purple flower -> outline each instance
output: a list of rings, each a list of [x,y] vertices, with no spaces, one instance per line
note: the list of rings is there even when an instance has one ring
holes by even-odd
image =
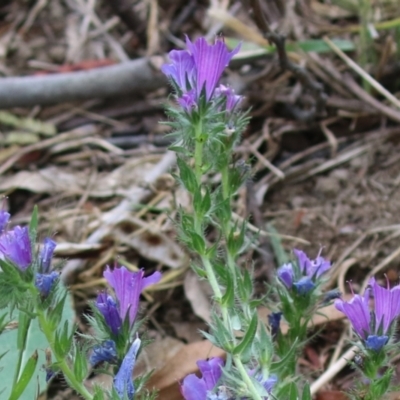
[[[117,359],[116,343],[112,340],[107,340],[102,343],[93,347],[91,355],[89,361],[92,366],[96,366],[103,362],[111,363],[115,363]]]
[[[204,87],[206,100],[209,101],[224,70],[228,65],[233,56],[239,52],[240,45],[236,47],[233,51],[229,52],[223,40],[218,37],[214,45],[209,45],[204,37],[198,39],[193,43],[186,36],[186,44],[189,52],[193,57],[196,69],[196,88],[198,97],[199,96]]]
[[[345,314],[350,321],[355,331],[359,337],[365,340],[370,332],[370,328],[371,318],[369,307],[370,289],[367,289],[364,294],[364,296],[356,295],[348,302],[346,302],[340,299],[335,300],[335,307],[340,311]]]
[[[314,277],[318,278],[330,269],[331,265],[330,261],[326,260],[318,254],[317,258],[314,260],[310,260],[304,252],[300,250],[294,249],[294,252],[297,258],[300,270],[303,274],[312,278]]]
[[[387,343],[389,339],[389,337],[385,335],[381,336],[373,335],[369,335],[367,339],[365,341],[365,347],[376,352],[379,352]]]
[[[283,312],[274,312],[269,315],[268,316],[268,321],[271,328],[271,334],[274,339],[278,333],[280,329],[280,323]]]
[[[95,304],[98,309],[103,316],[112,333],[115,335],[117,335],[120,329],[122,322],[116,303],[112,296],[108,295],[109,294],[103,292],[98,294],[97,299]]]
[[[4,257],[8,259],[16,265],[21,271],[25,271],[32,263],[32,247],[28,228],[24,227],[16,226],[14,229],[7,232],[0,236],[0,257]]]
[[[143,269],[138,272],[132,272],[123,267],[117,268],[111,270],[108,266],[103,275],[111,287],[114,289],[116,297],[118,301],[118,306],[119,316],[123,322],[128,315],[130,325],[132,326],[135,320],[138,311],[139,303],[139,298],[142,292],[145,288],[158,282],[161,278],[161,272],[156,272],[145,278]]]
[[[303,295],[305,295],[310,292],[315,288],[315,285],[311,278],[307,276],[306,276],[304,277],[303,277],[293,284],[298,294]]]
[[[136,362],[136,358],[141,342],[139,338],[136,338],[131,347],[126,355],[123,360],[120,368],[118,372],[115,376],[113,382],[114,387],[121,399],[125,399],[127,397],[129,400],[133,400],[135,392],[135,389],[133,383],[133,378],[132,376],[134,368]]]
[[[222,368],[225,362],[220,358],[212,358],[207,361],[203,360],[198,361],[197,364],[202,374],[201,379],[194,374],[191,374],[185,377],[181,386],[181,392],[185,400],[207,400],[208,392],[211,392],[216,386],[222,374]]]
[[[263,382],[261,381],[262,384],[268,393],[271,393],[274,387],[277,383],[278,382],[278,378],[277,375],[273,374],[271,374],[268,379]]]
[[[43,247],[41,252],[39,256],[39,264],[41,272],[46,273],[50,272],[51,259],[52,261],[53,254],[57,244],[56,242],[49,238],[45,238]]]
[[[233,89],[229,87],[225,86],[221,84],[216,88],[215,92],[215,96],[218,97],[225,97],[226,99],[226,109],[228,112],[232,112],[240,103],[243,99],[243,96],[237,95],[235,93]]]
[[[3,210],[0,210],[0,234],[3,232],[10,218],[10,214],[7,212]]]
[[[173,80],[180,90],[178,102],[187,110],[193,107],[193,103],[197,103],[203,91],[207,102],[212,98],[217,84],[224,70],[228,65],[233,56],[239,51],[240,45],[230,52],[224,42],[219,37],[213,45],[208,44],[205,38],[201,37],[193,43],[186,36],[186,42],[187,50],[174,50],[169,53],[171,64],[162,65],[162,72],[169,78]],[[230,107],[233,101],[237,101],[234,97],[230,96]]]
[[[372,288],[373,294],[375,301],[374,309],[375,319],[375,333],[378,333],[378,331],[382,331],[384,335],[389,331],[391,326],[393,322],[400,314],[400,285],[395,286],[391,289],[382,287],[378,284],[374,278],[370,278],[369,284]]]
[[[48,297],[49,294],[52,289],[55,282],[58,278],[59,277],[59,273],[54,271],[53,272],[46,274],[37,273],[35,279],[35,285],[39,290],[42,297],[44,298]]]
[[[370,278],[369,287],[365,292],[363,297],[356,295],[348,302],[341,300],[336,300],[335,305],[337,309],[345,314],[349,319],[356,333],[364,342],[366,348],[378,352],[386,345],[389,340],[392,326],[395,320],[400,314],[400,286],[398,285],[391,289],[382,287],[378,284],[374,278]],[[369,301],[371,289],[375,300],[372,317],[369,305]]]
[[[291,289],[293,284],[294,277],[294,273],[292,264],[291,263],[287,263],[282,266],[277,270],[277,274],[280,280],[283,282],[287,289]]]

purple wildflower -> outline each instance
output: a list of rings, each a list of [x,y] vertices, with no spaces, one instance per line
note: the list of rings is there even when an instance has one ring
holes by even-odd
[[[119,316],[123,322],[128,315],[130,325],[132,326],[135,320],[138,311],[139,303],[139,298],[142,292],[145,288],[158,282],[161,278],[161,272],[156,272],[145,278],[143,269],[138,272],[132,272],[123,267],[113,269],[112,271],[108,266],[103,275],[109,284],[114,289],[116,297],[118,301],[118,306]]]
[[[40,295],[44,298],[48,297],[49,294],[53,287],[55,282],[58,278],[59,277],[59,273],[54,271],[53,272],[46,274],[37,273],[36,276],[35,280],[35,284],[36,288],[40,290]]]
[[[14,229],[7,232],[0,236],[0,257],[4,257],[8,259],[16,265],[21,271],[25,271],[32,263],[32,249],[30,237],[28,228],[24,227],[16,226]]]
[[[273,374],[271,374],[268,379],[263,382],[261,382],[264,387],[269,394],[270,394],[277,383],[278,382],[278,378],[277,375]]]
[[[392,326],[395,320],[400,314],[400,286],[398,285],[391,289],[382,287],[378,284],[374,278],[370,278],[369,287],[365,292],[363,297],[356,295],[348,302],[339,299],[335,301],[336,308],[347,316],[357,334],[364,342],[366,348],[378,352],[386,345],[389,340]],[[371,289],[375,300],[372,317],[369,305],[369,301]]]
[[[232,112],[241,102],[243,100],[243,96],[237,95],[235,93],[233,89],[229,87],[225,86],[221,84],[216,88],[215,93],[216,97],[225,97],[226,99],[226,109],[228,112]]]
[[[53,254],[57,244],[56,242],[49,238],[45,238],[43,247],[41,252],[39,256],[39,267],[42,273],[48,273],[50,270],[51,261],[53,256]]]
[[[197,103],[203,91],[207,102],[211,100],[219,80],[224,70],[228,65],[233,56],[239,51],[240,45],[230,52],[224,42],[219,37],[213,45],[208,44],[205,38],[201,37],[193,43],[186,36],[186,42],[187,50],[174,50],[169,53],[171,64],[162,65],[162,72],[169,78],[173,80],[181,92],[179,102],[186,110],[193,108],[193,104]],[[232,94],[230,98],[230,106],[232,101],[236,101]]]
[[[370,325],[371,319],[369,307],[370,289],[367,289],[364,294],[364,296],[354,295],[352,299],[348,303],[340,299],[335,300],[335,307],[340,311],[345,314],[350,321],[355,331],[359,337],[365,340],[370,332]]]
[[[400,285],[395,286],[391,289],[382,287],[378,284],[374,278],[370,278],[369,284],[372,288],[373,294],[375,301],[374,309],[375,319],[375,333],[378,333],[381,329],[384,335],[389,331],[391,326],[393,322],[400,314]]]
[[[271,330],[271,334],[274,339],[279,332],[280,330],[280,323],[283,312],[274,312],[268,315],[268,320]]]
[[[113,297],[104,292],[98,294],[97,299],[95,304],[98,309],[103,316],[112,333],[115,335],[117,335],[119,331],[122,324],[121,318],[118,310],[117,305]]]
[[[10,218],[10,214],[7,212],[3,210],[0,210],[0,235],[3,232]]]
[[[283,282],[287,289],[291,289],[293,284],[294,276],[294,272],[293,267],[291,263],[287,263],[280,267],[277,272],[279,279]]]
[[[137,354],[140,347],[141,342],[139,338],[136,338],[131,347],[126,355],[123,360],[120,368],[118,372],[115,376],[113,381],[114,387],[121,399],[126,399],[133,400],[135,392],[132,375],[136,361]]]
[[[311,278],[307,276],[304,276],[292,285],[295,287],[297,293],[301,295],[305,295],[310,292],[315,288],[315,285]]]
[[[202,360],[198,361],[197,364],[202,374],[201,379],[194,374],[191,374],[185,377],[181,386],[181,392],[185,400],[204,400],[208,399],[208,392],[211,392],[216,386],[222,374],[222,369],[224,362],[222,359],[217,357],[218,358],[212,358],[206,361]]]
[[[111,363],[115,363],[117,359],[117,354],[116,345],[113,340],[107,340],[93,347],[91,355],[89,361],[92,366],[96,366],[103,362]]]
[[[315,277],[318,278],[330,269],[331,265],[330,261],[326,260],[318,254],[317,258],[314,260],[310,260],[304,252],[300,250],[294,249],[294,252],[297,258],[300,270],[303,274],[308,276],[311,278]]]

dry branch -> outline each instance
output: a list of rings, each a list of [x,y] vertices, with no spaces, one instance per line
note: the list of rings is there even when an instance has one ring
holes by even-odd
[[[40,76],[13,77],[0,79],[0,109],[15,107],[29,107],[37,105],[49,105],[62,102],[117,96],[157,89],[166,83],[165,77],[151,65],[159,65],[154,58],[143,58],[135,60],[92,70]]]

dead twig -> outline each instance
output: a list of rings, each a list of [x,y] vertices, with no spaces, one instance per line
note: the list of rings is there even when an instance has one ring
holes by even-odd
[[[130,93],[153,90],[167,84],[164,76],[151,66],[160,65],[159,58],[151,58],[143,58],[114,65],[91,70],[42,76],[13,77],[0,79],[0,109],[15,107],[31,107],[37,105],[45,105],[94,98],[100,98],[125,95]]]
[[[304,121],[309,121],[320,115],[323,115],[325,110],[325,105],[327,97],[321,84],[315,80],[307,70],[289,60],[285,48],[285,36],[272,31],[267,21],[264,16],[259,0],[249,0],[253,11],[253,17],[256,24],[268,41],[276,46],[280,66],[283,71],[288,70],[302,83],[303,87],[309,90],[312,94],[315,100],[314,106],[308,110],[303,110],[295,107],[291,107],[290,112],[298,119]]]

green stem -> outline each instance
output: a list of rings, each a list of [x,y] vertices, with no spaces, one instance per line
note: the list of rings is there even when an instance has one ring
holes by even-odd
[[[229,170],[227,165],[223,167],[221,171],[221,178],[222,186],[223,198],[224,200],[230,197],[229,182]]]
[[[58,365],[72,389],[73,389],[82,396],[85,400],[93,400],[93,396],[80,381],[77,380],[73,372],[70,368],[65,358],[59,356],[55,350],[55,346],[54,345],[55,341],[55,337],[54,332],[49,326],[43,311],[39,311],[38,314],[39,323],[42,330],[56,359]]]
[[[203,158],[203,154],[204,142],[202,138],[202,129],[203,129],[201,120],[196,127],[195,132],[195,150],[194,155],[195,169],[195,173],[197,180],[199,187],[201,183],[202,174]]]
[[[240,356],[234,356],[233,359],[235,364],[238,369],[238,370],[242,377],[243,382],[245,382],[251,394],[251,398],[254,400],[262,400],[262,398],[255,387],[244,366],[240,358]]]

